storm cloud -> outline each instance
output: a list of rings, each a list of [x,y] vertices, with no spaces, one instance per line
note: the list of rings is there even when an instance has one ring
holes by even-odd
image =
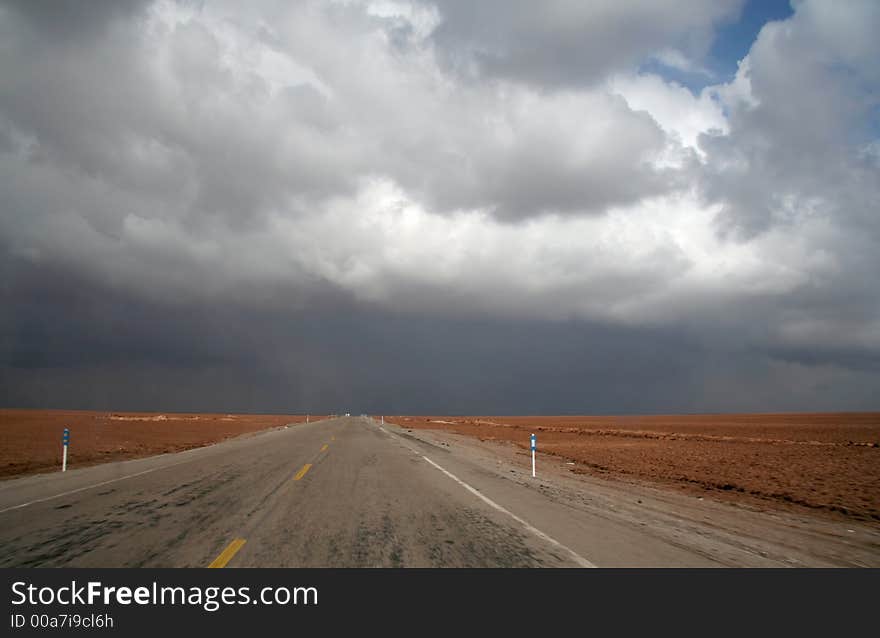
[[[876,32],[880,19],[876,3],[794,3],[792,17],[763,26],[732,78],[710,78],[696,91],[644,67],[651,60],[702,68],[716,31],[737,18],[743,3],[479,3],[402,1],[262,2],[0,3],[0,404],[15,406],[200,410],[426,412],[609,412],[856,409],[880,408],[880,134]]]
[[[523,0],[492,0],[477,3],[466,0],[446,0],[438,4],[441,21],[431,36],[440,46],[444,61],[466,75],[495,76],[525,81],[541,86],[560,86],[583,85],[604,80],[610,72],[630,70],[652,56],[661,60],[676,59],[686,62],[705,56],[711,42],[714,28],[734,18],[741,9],[744,0],[726,0],[715,2],[676,0],[659,3],[648,0],[629,1],[601,0],[587,3],[576,0],[550,0],[540,3]]]

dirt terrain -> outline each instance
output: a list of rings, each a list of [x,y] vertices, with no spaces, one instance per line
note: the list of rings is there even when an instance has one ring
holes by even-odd
[[[69,467],[80,467],[99,463],[179,451],[202,446],[245,434],[298,422],[305,422],[306,415],[246,415],[101,412],[46,410],[0,409],[0,478],[60,469],[62,451],[61,440],[63,428],[70,428]]]
[[[672,415],[590,417],[585,416],[495,417],[406,416],[386,417],[386,421],[410,428],[441,430],[517,446],[527,455],[529,434],[537,434],[539,455],[551,454],[570,464],[570,472],[657,484],[715,498],[774,508],[805,510],[876,523],[880,521],[880,413],[824,413],[818,414]]]
[[[841,413],[837,414],[783,414],[648,416],[467,417],[421,416],[385,417],[389,422],[414,429],[442,430],[516,447],[521,455],[527,455],[529,433],[538,435],[539,456],[552,455],[572,473],[641,482],[678,489],[703,496],[766,507],[809,511],[875,523],[880,522],[880,413]],[[304,421],[305,415],[174,414],[0,409],[0,478],[57,470],[61,462],[61,432],[65,426],[71,429],[70,466],[74,467],[190,449],[257,431]]]

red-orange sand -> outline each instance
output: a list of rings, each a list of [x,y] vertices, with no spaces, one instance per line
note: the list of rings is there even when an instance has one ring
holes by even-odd
[[[815,413],[803,414],[666,415],[590,417],[586,416],[494,417],[404,416],[385,419],[408,428],[440,429],[488,440],[509,441],[527,450],[530,432],[537,433],[539,452],[575,462],[573,472],[647,481],[725,499],[789,508],[804,508],[875,522],[880,521],[880,413]]]
[[[69,467],[79,467],[107,461],[141,457],[193,448],[241,435],[306,420],[306,415],[255,415],[101,412],[46,410],[0,409],[0,477],[47,471],[60,468],[62,451],[61,443],[62,431],[67,426],[70,430]],[[314,416],[312,421],[324,417]]]

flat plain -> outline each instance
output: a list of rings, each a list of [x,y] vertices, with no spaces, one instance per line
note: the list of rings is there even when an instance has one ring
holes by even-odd
[[[876,452],[872,417],[805,417],[810,423],[772,425],[771,417],[724,417],[734,422],[716,428],[674,417],[626,418],[614,425],[604,417],[476,417],[314,418],[306,425],[304,416],[99,413],[5,411],[0,429],[6,476],[0,483],[0,566],[201,567],[223,562],[229,567],[613,567],[791,567],[880,567],[880,526],[876,517]],[[60,438],[64,426],[71,429],[71,461],[68,473],[59,472]],[[532,478],[527,442],[531,431],[538,435],[538,476]],[[811,488],[827,475],[835,498],[825,502]]]
[[[387,419],[407,428],[442,430],[518,447],[526,455],[530,433],[537,434],[539,455],[548,455],[570,464],[569,469],[573,473],[644,482],[714,498],[764,507],[801,510],[872,522],[880,522],[880,413],[792,413],[780,414],[647,415],[643,416],[404,416]]]
[[[61,437],[65,426],[71,430],[69,462],[71,468],[181,451],[288,424],[306,421],[306,415],[206,414],[168,413],[100,412],[67,410],[0,409],[0,478],[60,469],[62,457]]]
[[[721,500],[774,509],[788,509],[880,524],[880,413],[790,413],[780,414],[649,415],[632,416],[385,416],[386,421],[410,429],[446,431],[501,445],[514,446],[520,455],[527,455],[529,435],[534,432],[539,440],[539,459],[556,458],[573,474],[644,483]],[[149,413],[54,410],[0,409],[0,478],[58,470],[61,463],[61,433],[64,427],[71,428],[70,468],[182,451],[265,430],[307,421],[305,415]]]

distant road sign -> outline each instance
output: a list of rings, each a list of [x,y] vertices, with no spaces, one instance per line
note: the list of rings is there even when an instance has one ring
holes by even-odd
[[[536,443],[536,436],[533,432],[530,437],[530,442],[532,461],[532,473],[533,479],[536,475],[535,461]]]
[[[70,433],[68,428],[64,428],[62,437],[63,451],[62,472],[66,472],[67,459],[68,449],[70,438]]]

